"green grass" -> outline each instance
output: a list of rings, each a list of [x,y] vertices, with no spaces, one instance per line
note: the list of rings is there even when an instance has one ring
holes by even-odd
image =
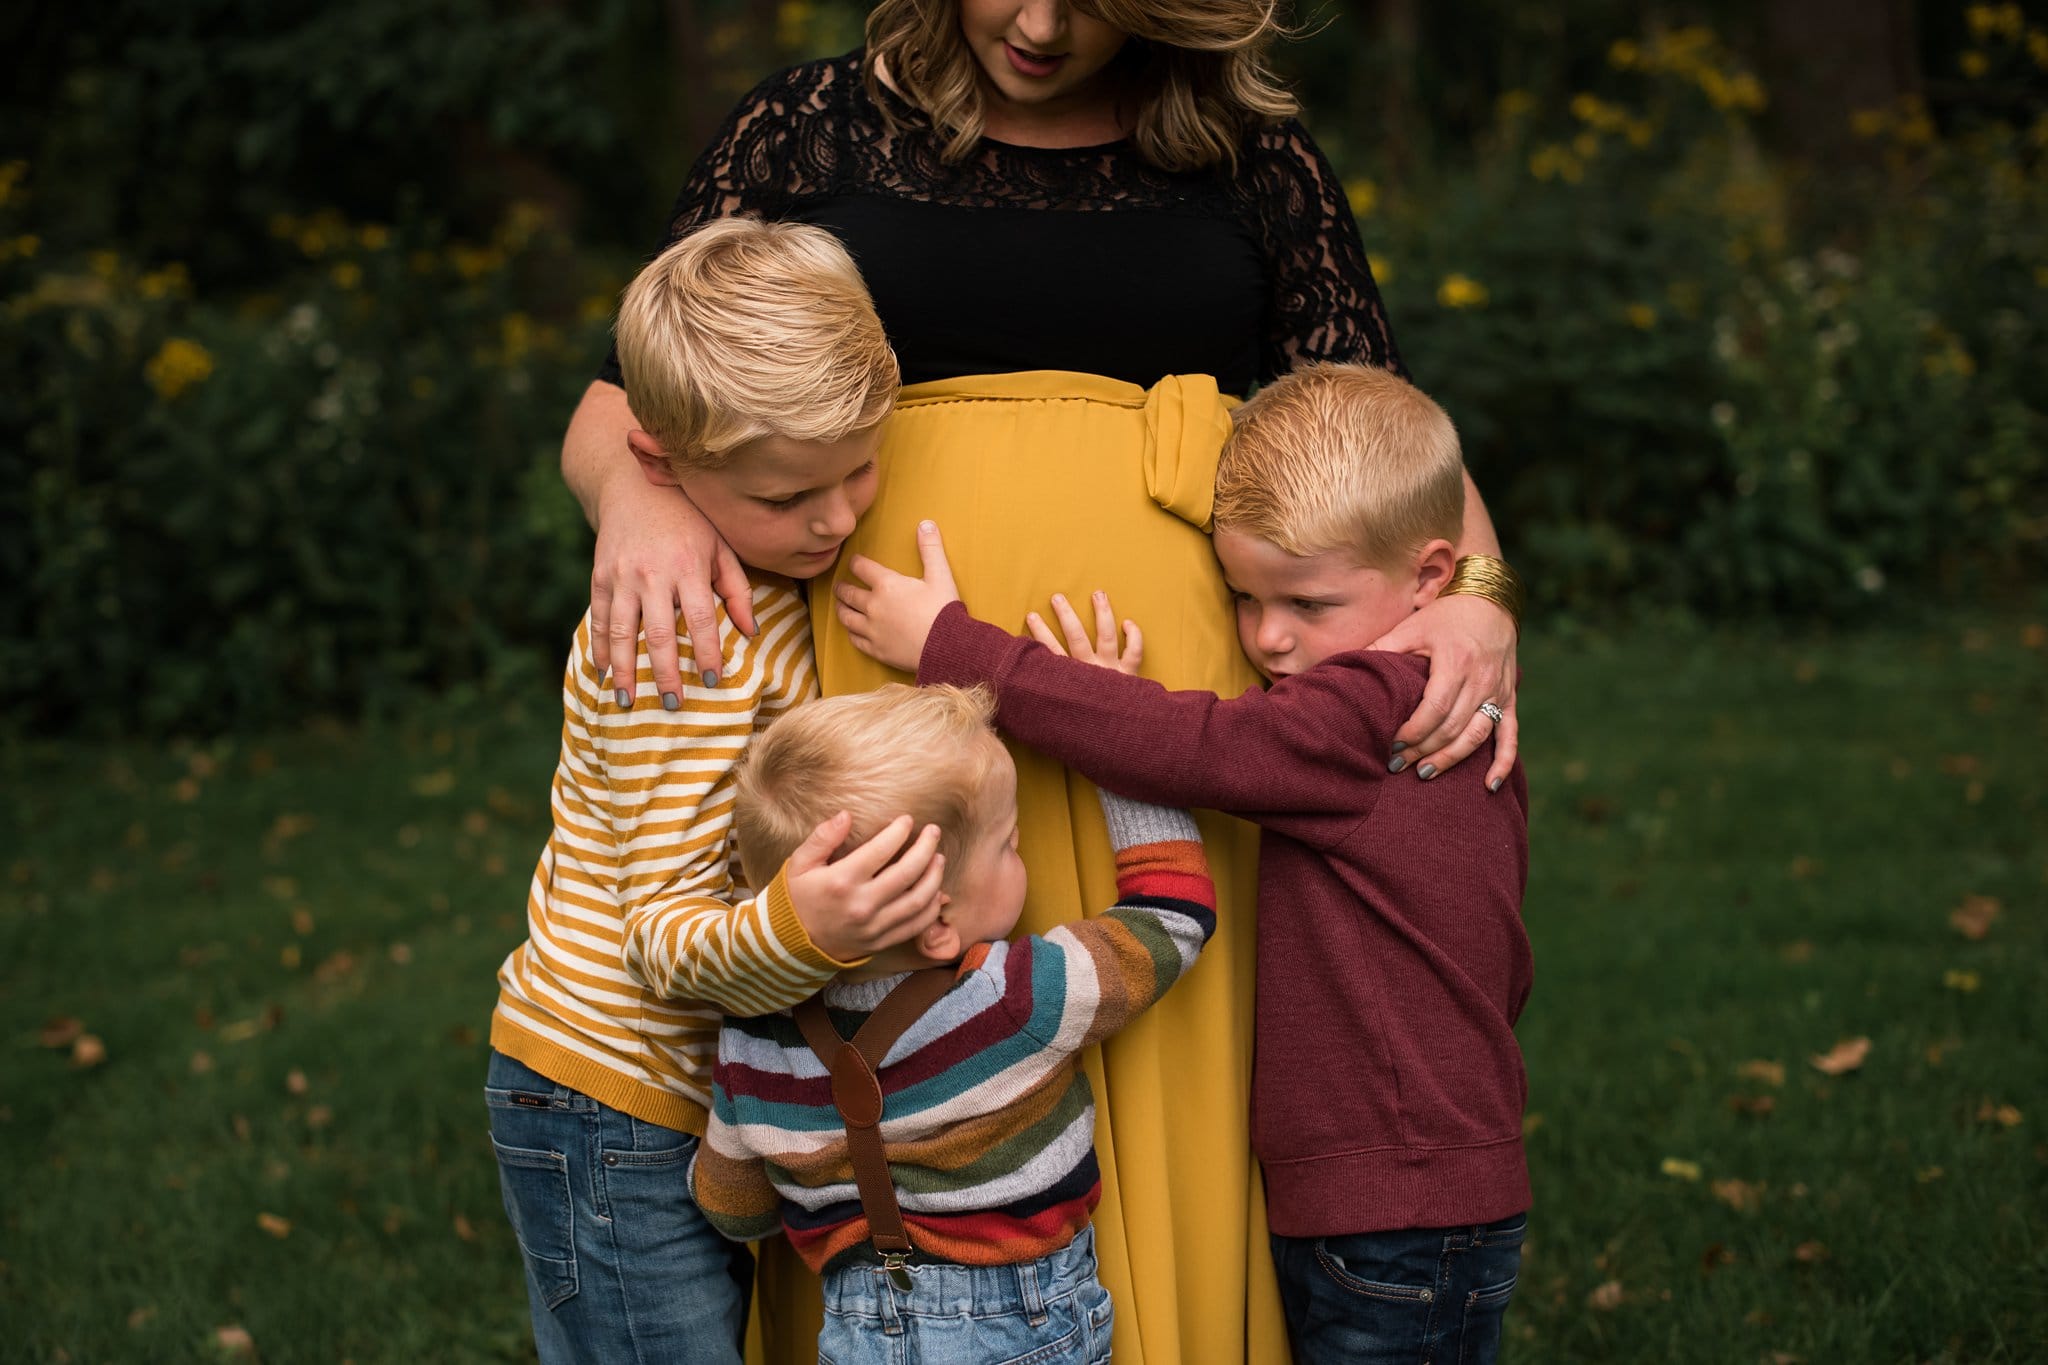
[[[2029,1361],[2048,1355],[2048,1033],[2041,1028],[2048,959],[2048,651],[2009,615],[1962,626],[1835,636],[1674,631],[1531,641],[1524,666],[1536,850],[1526,914],[1537,955],[1537,991],[1521,1030],[1531,1072],[1530,1146],[1539,1200],[1510,1326],[1509,1361]],[[11,843],[0,869],[0,1041],[9,1081],[0,1091],[0,1307],[11,1352],[36,1361],[217,1360],[216,1328],[243,1325],[267,1361],[518,1360],[528,1352],[516,1249],[500,1215],[478,1094],[495,965],[522,933],[524,882],[542,834],[556,723],[540,694],[524,709],[444,707],[404,725],[192,747],[20,746],[0,757]],[[39,1037],[54,1019],[76,1019],[107,1051],[91,1068]],[[1807,1060],[1855,1036],[1872,1040],[1861,1069],[1831,1079]],[[1994,897],[2003,910],[1978,942],[1948,922],[1967,896]],[[1753,1060],[1782,1065],[1782,1085],[1741,1074]]]

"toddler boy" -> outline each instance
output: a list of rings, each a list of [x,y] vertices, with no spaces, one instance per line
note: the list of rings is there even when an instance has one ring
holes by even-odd
[[[1121,654],[1107,597],[1096,593],[1093,642],[1068,603],[1053,599],[1073,660],[1034,613],[1032,643],[975,620],[958,604],[935,527],[919,531],[926,576],[914,580],[860,558],[851,567],[868,588],[842,586],[842,616],[876,657],[929,683],[994,685],[1001,729],[1127,797],[1228,811],[1262,826],[1252,1142],[1265,1172],[1271,1239],[1297,1360],[1422,1359],[1493,1361],[1516,1275],[1530,1192],[1520,1127],[1527,1082],[1512,1029],[1531,988],[1531,956],[1519,913],[1527,866],[1526,784],[1519,766],[1500,795],[1487,792],[1481,763],[1398,782],[1380,757],[1423,693],[1427,662],[1367,647],[1450,583],[1462,517],[1462,463],[1454,428],[1439,406],[1395,376],[1369,367],[1316,365],[1269,385],[1239,410],[1216,475],[1214,546],[1235,604],[1241,648],[1273,685],[1233,699],[1164,689],[1135,675],[1133,623]]]
[[[768,875],[822,818],[848,812],[856,843],[904,809],[944,830],[946,908],[917,935],[847,971],[798,1011],[727,1020],[720,1038],[711,1121],[691,1174],[699,1206],[729,1237],[757,1239],[783,1228],[798,1254],[825,1278],[820,1358],[837,1362],[1030,1360],[1079,1363],[1108,1359],[1113,1305],[1097,1278],[1090,1214],[1100,1198],[1092,1096],[1078,1053],[1122,1029],[1187,971],[1214,928],[1214,894],[1196,827],[1189,815],[1102,794],[1121,899],[1096,917],[1008,942],[1026,898],[1026,870],[1017,852],[1016,767],[990,727],[991,702],[983,689],[890,687],[811,703],[786,716],[756,742],[741,765],[737,840],[750,877]]]
[[[617,337],[629,402],[642,428],[628,438],[651,484],[681,486],[752,573],[753,638],[720,619],[725,675],[655,700],[643,639],[636,678],[604,679],[584,618],[564,672],[562,750],[552,789],[553,830],[529,887],[528,937],[501,966],[486,1094],[504,1201],[522,1249],[539,1359],[738,1362],[752,1260],[705,1222],[687,1193],[686,1165],[705,1126],[720,1013],[754,1013],[797,1003],[850,964],[918,929],[937,911],[938,833],[899,821],[850,857],[827,864],[846,827],[832,821],[761,872],[754,896],[735,886],[730,838],[734,765],[755,732],[816,692],[807,610],[796,585],[826,569],[874,495],[877,431],[898,390],[898,366],[851,259],[824,230],[732,218],[706,226],[670,247],[635,279],[622,301]]]

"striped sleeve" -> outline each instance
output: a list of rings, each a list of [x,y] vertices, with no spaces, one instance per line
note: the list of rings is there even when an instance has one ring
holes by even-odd
[[[1216,927],[1215,894],[1199,832],[1187,812],[1146,805],[1101,792],[1116,857],[1119,902],[1097,917],[1060,926],[1040,938],[1026,939],[1005,963],[1005,996],[1025,1033],[1056,1052],[1069,1053],[1112,1037],[1156,1001],[1189,970]]]
[[[738,895],[730,855],[734,770],[765,703],[783,709],[816,690],[806,608],[794,594],[784,593],[769,602],[756,601],[758,633],[749,640],[719,611],[728,670],[717,688],[687,686],[677,711],[662,708],[644,651],[640,657],[638,705],[627,713],[606,696],[588,699],[600,712],[603,821],[612,842],[612,889],[623,923],[622,959],[628,973],[660,997],[707,1001],[729,1015],[752,1016],[788,1007],[808,997],[845,965],[814,947],[798,919],[780,875],[756,897]]]
[[[733,1241],[754,1241],[774,1234],[780,1228],[780,1195],[771,1180],[765,1160],[746,1145],[742,1128],[736,1123],[733,1099],[723,1082],[724,1062],[714,1068],[713,1098],[706,1132],[689,1169],[691,1189],[699,1208],[721,1234]]]

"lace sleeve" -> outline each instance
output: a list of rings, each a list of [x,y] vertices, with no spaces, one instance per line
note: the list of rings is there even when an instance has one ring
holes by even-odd
[[[833,102],[857,76],[845,59],[807,63],[767,77],[736,105],[693,166],[676,199],[665,234],[649,259],[692,229],[714,219],[745,213],[771,219],[781,217],[791,201],[832,182],[834,138],[798,136],[807,122],[831,118]],[[618,386],[623,384],[615,345],[595,377]]]
[[[1291,119],[1262,131],[1256,138],[1246,167],[1261,239],[1273,275],[1261,355],[1261,382],[1271,380],[1308,361],[1372,362],[1407,378],[1346,197],[1334,170],[1300,122]]]

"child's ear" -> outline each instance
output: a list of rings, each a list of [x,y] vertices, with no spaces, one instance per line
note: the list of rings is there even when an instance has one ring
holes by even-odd
[[[1416,559],[1414,606],[1418,608],[1434,601],[1448,582],[1455,568],[1456,558],[1453,548],[1447,540],[1439,538],[1426,543]]]
[[[943,912],[922,930],[914,941],[919,953],[935,963],[956,962],[965,952],[967,947],[949,915]]]
[[[657,441],[646,431],[636,428],[627,433],[628,444],[649,483],[659,487],[675,487],[679,484],[668,463],[666,453]]]

